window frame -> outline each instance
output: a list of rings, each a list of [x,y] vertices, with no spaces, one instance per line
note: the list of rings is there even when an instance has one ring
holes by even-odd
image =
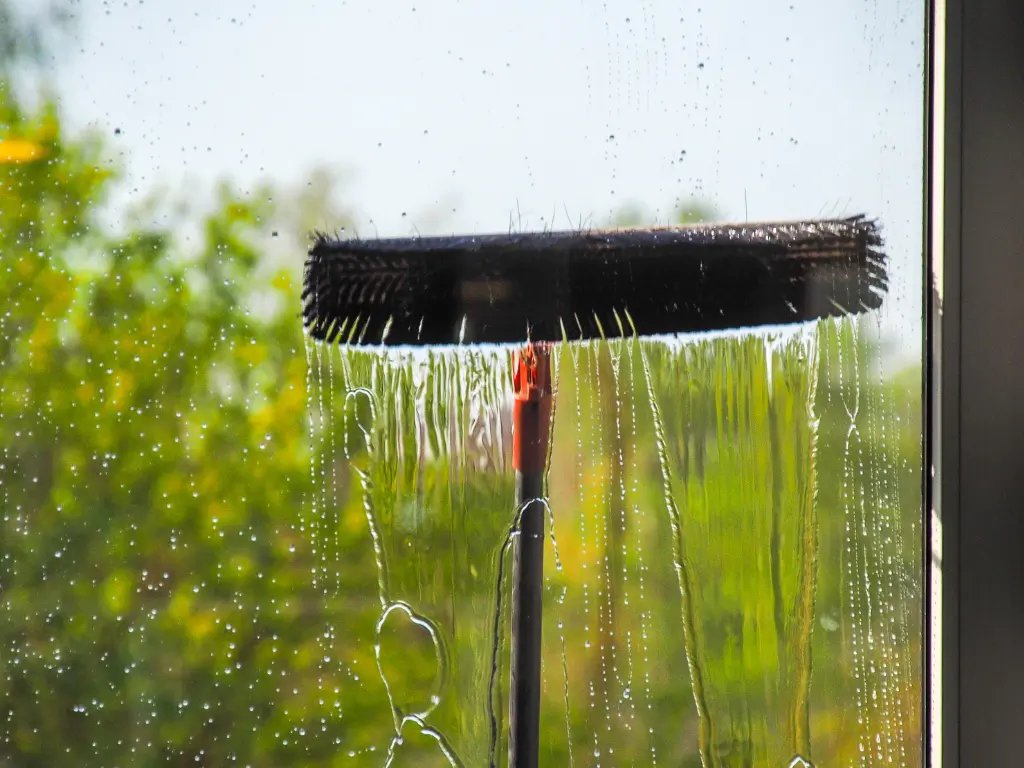
[[[1010,765],[1020,762],[1017,729],[1024,718],[1024,663],[1018,650],[1024,637],[1024,602],[1014,588],[1024,586],[1024,517],[1011,501],[1024,495],[1024,468],[1017,466],[1024,426],[1024,411],[1017,393],[1024,392],[1024,354],[1006,342],[1013,327],[1024,327],[1024,302],[1013,293],[1024,284],[1024,217],[1014,210],[1024,198],[1024,5],[1017,0],[932,0],[928,12],[926,188],[925,345],[926,461],[925,498],[931,524],[927,542],[929,599],[927,604],[929,693],[925,708],[930,767]]]

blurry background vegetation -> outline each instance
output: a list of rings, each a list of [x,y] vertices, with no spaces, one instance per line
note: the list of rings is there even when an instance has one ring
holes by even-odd
[[[360,505],[346,506],[335,529],[339,589],[327,593],[312,584],[308,508],[317,486],[311,475],[306,358],[297,314],[299,264],[304,234],[315,220],[346,221],[330,200],[332,180],[320,174],[301,190],[266,189],[244,196],[223,185],[212,210],[199,211],[158,198],[140,204],[117,230],[103,223],[104,200],[117,184],[117,170],[102,162],[103,143],[96,135],[65,135],[57,103],[42,90],[26,94],[35,58],[47,55],[46,35],[59,33],[60,9],[41,26],[17,20],[0,0],[0,655],[0,764],[13,766],[380,765],[394,727],[374,660],[373,625],[379,615],[377,573]],[[856,758],[857,726],[842,582],[844,483],[848,483],[849,365],[856,367],[865,398],[884,403],[860,438],[859,466],[890,466],[898,479],[887,510],[905,536],[901,562],[889,562],[911,602],[899,606],[910,618],[911,703],[920,699],[921,610],[919,370],[883,371],[870,317],[858,335],[849,327],[824,335],[833,353],[819,355],[817,513],[821,529],[814,641],[814,748],[838,763]],[[678,657],[655,687],[664,693],[651,715],[668,764],[694,760],[696,733],[689,681]],[[720,683],[719,706],[737,719],[747,706],[745,684],[728,684],[729,654],[709,635],[707,667]],[[560,716],[544,718],[549,764],[566,764],[565,722]],[[677,604],[676,574],[664,567],[649,573],[649,590]],[[751,554],[741,535],[716,541],[719,562],[741,561]],[[576,764],[590,765],[586,712],[573,721]],[[569,636],[571,679],[594,667],[576,636]],[[900,737],[911,765],[918,763],[916,705]],[[547,672],[545,711],[561,712],[561,677]],[[584,580],[570,542],[557,580]],[[408,648],[410,679],[434,663],[422,649]],[[436,750],[412,735],[410,764],[422,765]],[[751,765],[741,748],[722,746],[720,765]],[[668,616],[656,632],[673,639],[680,629]],[[691,221],[709,213],[695,204],[680,214]],[[629,754],[631,735],[616,734]],[[640,215],[626,210],[620,224]],[[429,555],[432,541],[417,542]]]

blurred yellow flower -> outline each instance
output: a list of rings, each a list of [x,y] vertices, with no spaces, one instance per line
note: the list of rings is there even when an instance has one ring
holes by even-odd
[[[0,139],[0,164],[17,164],[30,162],[45,156],[45,148],[41,145],[32,141],[21,139],[7,138],[9,139]]]

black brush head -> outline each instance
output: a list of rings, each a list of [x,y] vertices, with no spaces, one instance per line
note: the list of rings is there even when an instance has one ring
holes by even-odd
[[[780,223],[696,226],[670,229],[595,231],[370,240],[317,237],[304,264],[303,323],[312,338],[349,344],[428,345],[545,341],[631,334],[665,334],[791,323],[879,308],[887,287],[886,261],[876,223],[861,216],[843,219]]]

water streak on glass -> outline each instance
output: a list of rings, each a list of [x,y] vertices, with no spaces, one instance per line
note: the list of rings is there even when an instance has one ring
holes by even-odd
[[[567,765],[690,764],[706,766],[913,765],[919,758],[919,594],[913,591],[918,565],[912,487],[914,445],[895,404],[908,396],[881,376],[877,320],[831,320],[791,331],[685,339],[599,339],[556,346],[557,400],[547,479],[550,553],[545,581],[542,758]],[[518,532],[510,465],[510,352],[505,347],[461,347],[431,350],[334,348],[311,342],[313,456],[318,489],[309,502],[322,520],[307,527],[312,549],[328,560],[313,576],[343,571],[331,559],[352,556],[334,546],[334,527],[359,528],[376,564],[379,596],[376,629],[367,632],[394,730],[376,746],[397,764],[439,759],[445,764],[501,764],[506,750],[510,546]],[[404,620],[400,645],[382,645],[380,628],[399,614]],[[321,583],[325,596],[342,597],[336,584]]]

